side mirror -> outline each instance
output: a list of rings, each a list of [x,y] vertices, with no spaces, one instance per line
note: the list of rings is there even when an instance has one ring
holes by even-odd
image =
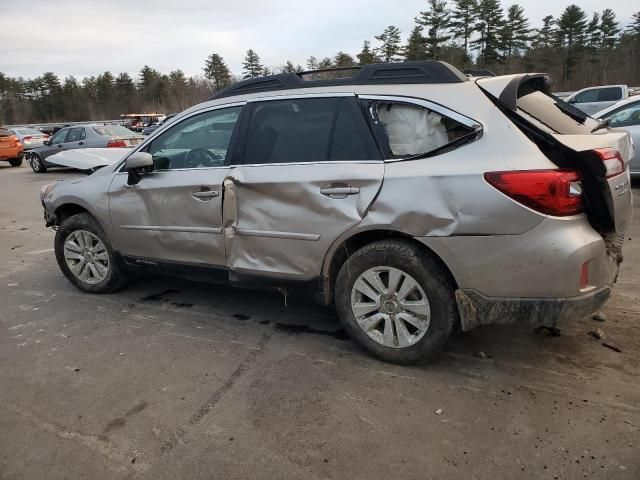
[[[45,140],[43,143],[43,145],[50,146],[51,146],[51,141],[49,140]]]
[[[146,152],[137,152],[126,159],[124,168],[128,173],[128,179],[127,184],[132,185],[137,184],[141,179],[142,174],[153,171],[154,164],[152,155]]]
[[[572,98],[568,103],[570,104],[574,104],[578,102],[577,101],[576,98]]]

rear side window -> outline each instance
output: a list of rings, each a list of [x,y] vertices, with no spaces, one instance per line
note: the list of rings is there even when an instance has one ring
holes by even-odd
[[[622,89],[619,87],[610,87],[606,88],[599,89],[598,101],[617,101],[622,99]]]
[[[361,111],[356,109],[354,98],[317,98],[262,101],[254,104],[247,131],[243,160],[244,164],[320,162],[379,159],[379,154],[367,129]]]
[[[364,105],[369,115],[372,126],[384,155],[386,159],[398,159],[432,155],[454,147],[476,137],[479,127],[470,127],[439,112],[410,102],[383,100],[363,100]]]

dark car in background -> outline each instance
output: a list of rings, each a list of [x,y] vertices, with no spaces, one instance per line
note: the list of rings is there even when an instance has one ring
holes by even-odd
[[[142,136],[133,132],[122,126],[108,124],[104,125],[91,124],[87,125],[79,125],[62,128],[40,147],[29,150],[25,155],[27,161],[35,173],[45,173],[47,168],[57,166],[55,162],[47,159],[53,155],[66,150],[85,148],[94,148],[117,147],[124,148],[136,146],[143,140]]]
[[[161,126],[165,124],[170,122],[172,118],[176,116],[177,114],[173,113],[175,114],[170,114],[165,117],[164,120],[155,123],[143,129],[142,132],[143,136],[147,136],[154,132],[156,130]]]

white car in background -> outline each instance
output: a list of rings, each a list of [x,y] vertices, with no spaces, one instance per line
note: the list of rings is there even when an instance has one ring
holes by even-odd
[[[640,177],[640,94],[626,99],[619,102],[594,114],[593,117],[598,119],[608,121],[609,128],[624,130],[630,134],[635,147],[635,151],[630,163],[630,172],[632,176]]]

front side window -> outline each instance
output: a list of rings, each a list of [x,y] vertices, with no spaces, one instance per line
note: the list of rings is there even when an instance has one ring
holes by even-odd
[[[261,101],[254,104],[247,132],[243,163],[247,164],[300,163],[310,163],[332,161],[347,161],[378,160],[379,156],[361,113],[358,109],[354,98],[347,97],[293,99]]]
[[[69,133],[67,137],[66,142],[73,142],[80,141],[86,138],[86,134],[85,133],[84,128],[73,128],[69,130]]]
[[[445,115],[413,103],[399,101],[381,100],[365,100],[365,107],[369,114],[372,125],[386,159],[396,159],[433,154],[443,150],[454,143],[458,144],[460,140],[475,138],[477,130],[461,123]]]
[[[55,145],[56,144],[60,144],[64,142],[67,135],[69,131],[69,129],[62,129],[57,132],[54,135],[51,140],[51,144]]]
[[[209,111],[188,118],[180,122],[153,140],[148,149],[154,160],[154,168],[158,170],[192,168],[205,168],[225,166],[232,134],[240,114],[242,107],[238,106]]]
[[[584,103],[597,102],[599,95],[599,89],[591,89],[593,90],[588,90],[580,93],[575,96],[572,103]]]
[[[606,117],[604,117],[610,119],[610,126],[613,127],[635,126],[640,125],[640,101],[620,109]]]

